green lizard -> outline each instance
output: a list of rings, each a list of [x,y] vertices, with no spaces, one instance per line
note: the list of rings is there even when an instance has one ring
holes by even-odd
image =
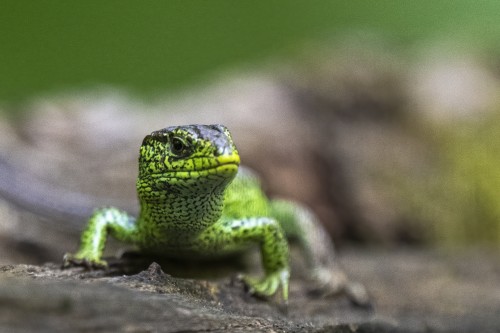
[[[74,254],[65,254],[62,266],[81,265],[96,267],[107,267],[102,255],[108,234],[121,241],[134,244],[142,251],[170,257],[183,258],[209,258],[244,251],[253,245],[259,245],[265,277],[257,279],[246,276],[242,278],[252,293],[263,296],[271,296],[281,289],[283,299],[287,301],[290,271],[287,237],[297,239],[306,258],[311,277],[328,292],[346,291],[358,303],[363,303],[366,298],[363,287],[348,282],[333,260],[333,246],[325,231],[309,211],[295,203],[279,200],[268,200],[262,191],[257,177],[246,168],[239,168],[240,158],[230,133],[226,127],[221,125],[190,125],[165,128],[154,132],[144,138],[140,151],[137,190],[140,203],[140,212],[137,219],[116,208],[102,208],[95,211],[82,234],[79,250]]]

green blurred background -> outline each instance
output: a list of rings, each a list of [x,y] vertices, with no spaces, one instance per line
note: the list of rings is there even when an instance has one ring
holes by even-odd
[[[172,93],[194,85],[200,85],[232,70],[277,67],[282,63],[298,63],[304,72],[316,65],[315,52],[322,52],[321,47],[333,49],[344,40],[373,41],[388,54],[394,54],[399,71],[395,87],[412,81],[415,68],[407,69],[419,61],[419,55],[441,45],[445,51],[444,61],[457,50],[474,59],[471,68],[465,68],[465,79],[478,68],[493,82],[491,90],[499,96],[497,89],[500,48],[500,2],[460,0],[438,1],[248,1],[122,1],[25,1],[3,0],[0,4],[0,104],[2,111],[12,115],[38,96],[51,96],[67,92],[81,92],[108,86],[146,100]],[[410,124],[417,141],[426,145],[439,169],[435,174],[411,179],[403,175],[400,179],[390,180],[398,185],[393,192],[400,202],[395,207],[422,225],[437,243],[483,243],[500,245],[500,211],[499,124],[500,107],[497,102],[480,121],[455,123],[453,114],[443,123],[420,119]],[[364,67],[370,73],[382,74],[380,63],[374,66],[370,63]],[[450,83],[452,89],[459,63],[440,87]],[[320,65],[318,71],[305,85],[316,82],[325,68]],[[375,90],[386,83],[383,78],[367,88]],[[337,64],[344,60],[327,53],[326,58]],[[352,65],[346,72],[347,82],[351,74],[360,72]],[[369,53],[370,46],[362,45],[357,50]],[[424,73],[430,63],[425,63],[419,70]],[[370,96],[370,92],[362,92],[361,96]],[[354,89],[360,83],[354,79]],[[382,57],[387,63],[394,60]],[[404,87],[412,94],[412,88]]]
[[[117,86],[146,97],[203,80],[220,70],[258,62],[271,57],[293,58],[308,42],[326,40],[345,33],[375,33],[386,36],[405,49],[425,40],[444,36],[470,48],[491,48],[500,37],[500,25],[498,21],[500,2],[459,0],[449,1],[263,1],[199,1],[151,1],[146,3],[137,1],[26,1],[4,0],[0,4],[0,102],[15,102],[48,92],[93,87],[97,84]]]

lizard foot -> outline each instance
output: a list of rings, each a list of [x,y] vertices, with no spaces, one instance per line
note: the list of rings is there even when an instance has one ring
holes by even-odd
[[[350,281],[345,274],[345,273],[338,269],[334,270],[322,268],[314,271],[313,276],[314,287],[313,292],[319,294],[323,297],[333,297],[342,294],[346,295],[351,302],[357,306],[368,308],[372,307],[371,299],[365,287],[361,283]]]
[[[242,276],[240,277],[243,281],[248,287],[251,294],[258,296],[265,297],[269,297],[275,294],[280,286],[281,285],[282,292],[282,296],[285,303],[287,303],[288,299],[289,281],[290,274],[288,269],[283,269],[276,272],[268,274],[263,278],[259,279],[246,276]]]
[[[66,253],[63,258],[62,268],[67,268],[75,266],[82,266],[88,269],[106,269],[108,266],[107,262],[101,259],[95,258],[78,253],[74,254]]]

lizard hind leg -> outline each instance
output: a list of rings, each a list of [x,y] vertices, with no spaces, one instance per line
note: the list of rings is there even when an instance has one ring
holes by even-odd
[[[113,207],[107,207],[105,208],[97,209],[90,218],[85,229],[82,234],[79,249],[75,254],[66,253],[63,258],[63,267],[78,266],[85,266],[89,268],[103,268],[107,267],[107,263],[102,258],[103,253],[108,233],[115,238],[121,241],[130,243],[135,241],[136,229],[135,219],[125,212]]]
[[[309,276],[312,281],[314,289],[325,296],[344,294],[355,304],[362,306],[369,306],[370,301],[366,289],[360,284],[349,280],[335,258],[335,251],[333,243],[327,232],[316,217],[309,209],[294,202],[282,200],[272,200],[270,204],[271,215],[279,221],[288,238],[297,242],[304,257],[309,271]]]

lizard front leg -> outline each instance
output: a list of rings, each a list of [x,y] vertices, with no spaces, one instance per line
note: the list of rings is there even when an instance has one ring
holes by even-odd
[[[68,253],[64,255],[63,262],[63,267],[68,267],[72,265],[79,265],[98,268],[106,267],[107,263],[101,258],[103,253],[108,233],[113,237],[124,242],[133,242],[136,234],[136,228],[135,219],[126,213],[118,209],[112,207],[97,209],[89,220],[87,225],[82,234],[79,249],[75,254]]]
[[[288,301],[289,275],[289,253],[288,246],[285,235],[277,221],[271,218],[265,217],[257,217],[234,220],[221,220],[203,232],[197,239],[198,246],[201,250],[210,252],[212,251],[216,254],[225,253],[229,253],[237,251],[252,243],[254,243],[260,246],[262,262],[265,274],[264,278],[258,279],[244,276],[243,280],[248,286],[251,293],[266,297],[274,295],[281,285],[283,301]]]

